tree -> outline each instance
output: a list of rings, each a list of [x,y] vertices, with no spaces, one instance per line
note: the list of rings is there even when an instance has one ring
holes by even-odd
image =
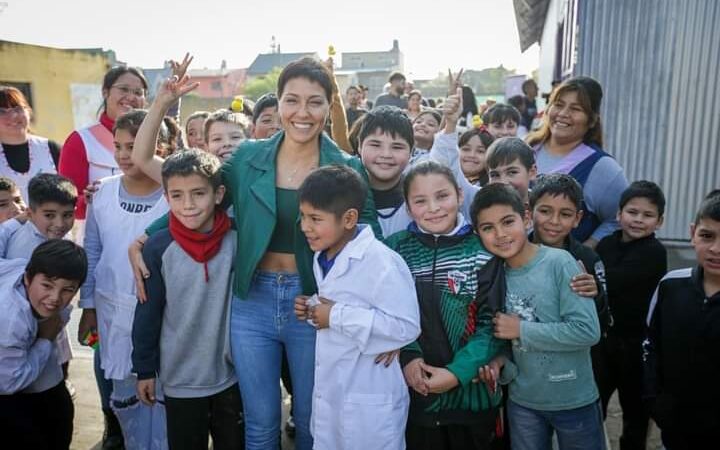
[[[255,101],[263,95],[267,93],[275,93],[277,90],[277,82],[282,69],[279,67],[274,67],[268,74],[254,78],[247,82],[244,89],[244,95],[249,98]]]

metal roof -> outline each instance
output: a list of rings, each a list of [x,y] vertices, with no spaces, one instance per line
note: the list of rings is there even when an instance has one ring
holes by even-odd
[[[278,67],[283,68],[291,62],[304,57],[311,57],[315,59],[319,59],[317,52],[308,52],[306,53],[281,53],[259,54],[255,59],[248,69],[247,73],[249,76],[262,75],[269,73],[273,68]]]

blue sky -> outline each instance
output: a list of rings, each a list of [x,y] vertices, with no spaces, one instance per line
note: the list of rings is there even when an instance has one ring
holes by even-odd
[[[271,36],[276,36],[283,52],[315,51],[325,57],[329,43],[338,51],[373,51],[390,49],[393,39],[398,39],[405,58],[405,69],[411,79],[430,78],[452,66],[454,71],[461,67],[477,69],[502,65],[527,75],[538,65],[538,49],[536,45],[521,55],[511,0],[452,0],[401,2],[370,0],[351,1],[331,0],[300,1],[296,0],[126,0],[122,1],[90,0],[0,0],[8,5],[0,12],[0,39],[64,48],[100,47],[114,50],[120,60],[143,67],[160,67],[165,59],[180,58],[186,50],[195,55],[194,68],[219,68],[221,60],[226,59],[230,68],[248,67],[257,54],[270,51]]]

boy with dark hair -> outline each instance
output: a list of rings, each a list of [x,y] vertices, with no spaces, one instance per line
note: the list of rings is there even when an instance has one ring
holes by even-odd
[[[404,430],[409,406],[408,390],[397,358],[388,365],[376,364],[377,357],[413,342],[420,333],[420,319],[413,278],[403,259],[375,238],[371,228],[357,223],[365,201],[364,183],[356,172],[344,166],[327,166],[316,170],[307,177],[299,189],[301,228],[315,254],[313,268],[318,285],[317,297],[298,297],[295,302],[295,313],[299,320],[309,320],[318,329],[315,358],[316,362],[311,428],[314,439],[314,448],[320,450],[337,450],[356,448],[399,450],[405,448]],[[346,434],[351,428],[353,438]]]
[[[21,193],[16,184],[12,179],[5,177],[0,177],[0,224],[12,218],[25,211],[26,206]]]
[[[255,139],[264,139],[272,137],[278,131],[282,129],[278,112],[278,101],[277,96],[273,93],[269,93],[260,97],[253,107],[252,120],[252,137]]]
[[[490,183],[502,183],[509,184],[517,190],[526,207],[529,208],[529,185],[535,178],[537,174],[537,168],[535,162],[534,152],[522,139],[514,137],[503,137],[495,140],[488,149],[486,155],[486,162]]]
[[[489,108],[483,115],[482,119],[491,135],[496,139],[507,137],[517,137],[518,128],[522,122],[521,113],[515,107],[508,104],[496,103]]]
[[[25,258],[3,261],[0,268],[0,308],[3,312],[0,316],[0,431],[6,444],[13,448],[36,449],[68,449],[72,438],[74,408],[70,395],[63,381],[63,373],[57,359],[57,347],[54,342],[65,324],[60,316],[86,278],[87,262],[84,250],[70,241],[52,239],[41,244],[33,251],[29,263]]]
[[[513,362],[503,357],[496,358],[481,374],[481,378],[493,387],[500,369],[500,383],[509,384],[508,412],[513,450],[550,448],[553,431],[557,432],[560,448],[605,449],[598,392],[593,379],[589,348],[600,339],[600,328],[594,305],[578,296],[570,288],[571,279],[580,273],[577,262],[565,251],[531,243],[527,237],[528,213],[516,190],[503,184],[493,184],[485,187],[476,195],[471,208],[474,227],[487,250],[503,260],[506,284],[506,312],[497,313],[494,319],[495,337],[512,341]]]
[[[697,262],[695,267],[671,271],[661,280],[653,297],[648,316],[649,329],[644,344],[645,395],[650,404],[652,416],[662,431],[662,440],[665,447],[672,450],[687,450],[713,447],[720,439],[720,383],[720,267],[720,196],[709,195],[702,203],[690,228],[692,244],[695,250]]]
[[[13,259],[20,258],[28,260],[36,247],[49,239],[55,239],[64,238],[74,226],[75,208],[77,200],[77,190],[72,181],[60,175],[48,173],[41,173],[32,178],[28,185],[29,206],[28,211],[28,220],[10,235],[3,234],[0,240],[0,258]],[[66,378],[69,360],[73,358],[67,330],[63,329],[56,341],[58,349],[58,360],[62,367]],[[63,314],[64,319],[69,322],[71,304]]]
[[[143,250],[143,257],[151,275],[144,280],[147,302],[136,305],[132,333],[132,371],[137,374],[137,396],[144,403],[150,405],[158,401],[156,379],[160,381],[165,397],[169,448],[207,449],[209,432],[216,449],[244,448],[244,429],[240,396],[234,369],[231,363],[229,340],[230,297],[236,233],[231,230],[231,221],[223,209],[218,207],[226,190],[221,183],[220,162],[214,155],[194,149],[170,156],[162,165],[162,177],[165,195],[170,207],[169,228],[154,233],[147,241]]]
[[[613,321],[607,332],[607,339],[603,342],[604,380],[600,385],[604,412],[613,393],[617,388],[620,404],[623,411],[623,432],[619,442],[622,449],[645,449],[649,416],[642,399],[643,368],[642,363],[642,344],[645,334],[645,321],[652,295],[658,283],[667,271],[667,261],[666,250],[653,233],[662,225],[665,205],[665,198],[659,186],[649,181],[635,181],[621,195],[617,217],[621,228],[600,241],[596,249],[605,266],[608,298]]]

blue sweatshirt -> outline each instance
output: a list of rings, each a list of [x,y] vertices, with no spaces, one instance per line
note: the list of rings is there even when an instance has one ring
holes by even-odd
[[[513,341],[513,362],[509,362],[502,370],[501,383],[510,383],[509,396],[512,401],[527,408],[546,411],[568,410],[588,405],[599,398],[593,375],[589,349],[600,340],[600,327],[594,303],[574,293],[570,287],[571,278],[580,273],[579,265],[567,251],[548,247],[540,246],[537,253],[529,263],[519,268],[506,268],[506,278],[507,288],[506,303],[507,312],[519,315],[521,319],[520,338]]]

